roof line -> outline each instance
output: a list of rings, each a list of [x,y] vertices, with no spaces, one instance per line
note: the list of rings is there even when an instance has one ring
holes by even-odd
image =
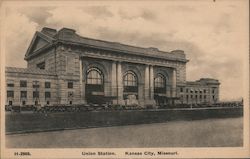
[[[144,47],[132,45],[122,43],[118,42],[114,42],[105,40],[98,39],[86,37],[76,34],[78,36],[81,38],[92,40],[103,42],[115,44],[118,44],[131,47],[145,49],[149,49],[153,47]],[[158,49],[158,52],[167,53],[171,54],[171,52],[164,51],[160,50],[157,48],[155,49]]]
[[[55,76],[57,75],[52,72],[50,72],[46,70],[34,69],[26,68],[10,67],[5,67],[5,72],[10,73],[18,73],[27,74],[31,74],[44,75]],[[27,72],[27,71],[31,71],[32,72]],[[41,72],[36,72],[39,71]]]
[[[164,58],[164,59],[177,61],[184,62],[188,62],[189,60],[183,58],[179,58],[167,57],[159,55],[159,57],[156,56],[152,54],[146,54],[139,52],[133,52],[136,53],[138,54],[132,54],[134,53],[130,51],[127,51],[118,49],[114,49],[112,48],[99,46],[86,44],[78,42],[69,41],[60,39],[61,40],[57,40],[58,44],[60,42],[64,42],[73,44],[77,44],[83,46],[87,46],[91,47],[91,46],[96,48],[103,49],[105,48],[112,51],[123,52],[128,53],[133,55],[146,56],[156,58]]]

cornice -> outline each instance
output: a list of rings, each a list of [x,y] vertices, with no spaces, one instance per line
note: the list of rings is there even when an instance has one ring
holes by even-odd
[[[135,57],[147,58],[154,59],[169,61],[175,62],[186,63],[190,60],[188,60],[183,58],[176,58],[163,56],[157,55],[152,55],[136,52],[132,52],[115,49],[113,49],[105,47],[100,47],[92,45],[85,44],[73,42],[62,40],[58,40],[46,46],[41,48],[25,58],[25,60],[28,60],[33,57],[38,55],[47,49],[48,49],[56,45],[72,45],[71,51],[74,52],[80,53],[81,54],[87,51],[84,50],[87,49],[95,49],[100,50],[109,51],[109,54],[113,54],[112,58],[115,60],[117,60],[124,61],[124,60],[129,62],[130,60],[132,61],[134,61]],[[122,54],[122,56],[129,56],[130,58],[131,59],[128,61],[127,59],[121,58],[115,58],[115,56],[119,56],[118,57]],[[74,46],[78,46],[82,47],[81,50],[82,51],[75,51],[73,48]],[[107,59],[103,56],[102,57],[102,58]],[[137,61],[137,63],[140,63],[140,61]],[[111,60],[110,57],[108,59]],[[93,55],[90,56],[93,57]],[[99,57],[99,54],[98,55]],[[152,64],[153,66],[153,63]]]
[[[190,61],[184,58],[176,58],[163,56],[157,55],[151,55],[138,52],[133,52],[121,50],[115,49],[104,47],[100,47],[92,45],[85,44],[81,43],[72,42],[70,41],[58,40],[57,43],[60,44],[71,45],[80,46],[86,48],[90,48],[95,49],[108,51],[115,52],[119,54],[119,53],[126,54],[132,56],[139,56],[153,58],[163,59],[171,61],[176,61],[184,63],[188,63],[186,62]],[[73,52],[73,49],[72,50]]]

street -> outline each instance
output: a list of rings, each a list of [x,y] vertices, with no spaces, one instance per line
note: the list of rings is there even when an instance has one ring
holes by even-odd
[[[164,123],[144,124],[138,125],[122,126],[108,127],[84,129],[70,130],[47,132],[22,134],[10,135],[6,135],[6,146],[9,148],[96,148],[103,147],[108,148],[137,147],[211,147],[227,147],[242,146],[243,142],[243,120],[241,116],[240,118],[208,119],[191,121],[171,121]]]

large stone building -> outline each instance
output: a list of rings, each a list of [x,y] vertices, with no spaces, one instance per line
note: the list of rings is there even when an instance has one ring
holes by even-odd
[[[194,82],[186,82],[186,65],[187,61],[185,54],[182,50],[176,50],[169,52],[165,52],[152,47],[145,48],[127,45],[116,42],[111,42],[87,38],[79,35],[73,29],[63,28],[59,31],[45,27],[41,31],[36,32],[26,53],[25,58],[28,64],[28,68],[20,68],[6,67],[7,105],[35,105],[39,104],[44,105],[73,104],[100,103],[109,102],[113,104],[124,105],[138,105],[142,106],[151,105],[164,105],[178,103],[194,104],[203,103],[213,103],[219,101],[219,84],[218,80],[204,78]]]

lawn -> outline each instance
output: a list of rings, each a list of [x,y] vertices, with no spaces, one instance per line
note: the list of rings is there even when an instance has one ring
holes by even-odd
[[[110,148],[143,147],[238,147],[243,145],[243,119],[241,116],[236,118],[206,119],[201,120],[179,121],[170,121],[163,123],[144,124],[138,125],[120,126],[85,129],[69,130],[35,133],[22,134],[10,135],[6,135],[6,146],[10,148],[97,148],[101,147]]]
[[[68,129],[87,128],[100,127],[113,126],[132,125],[141,124],[158,123],[170,121],[176,121],[181,120],[185,121],[218,118],[222,118],[239,117],[243,116],[243,108],[211,108],[209,109],[176,109],[158,110],[160,109],[152,110],[141,110],[107,111],[98,111],[76,112],[70,112],[36,113],[6,113],[5,117],[6,121],[6,134],[20,133],[35,132],[44,131],[59,130]]]

